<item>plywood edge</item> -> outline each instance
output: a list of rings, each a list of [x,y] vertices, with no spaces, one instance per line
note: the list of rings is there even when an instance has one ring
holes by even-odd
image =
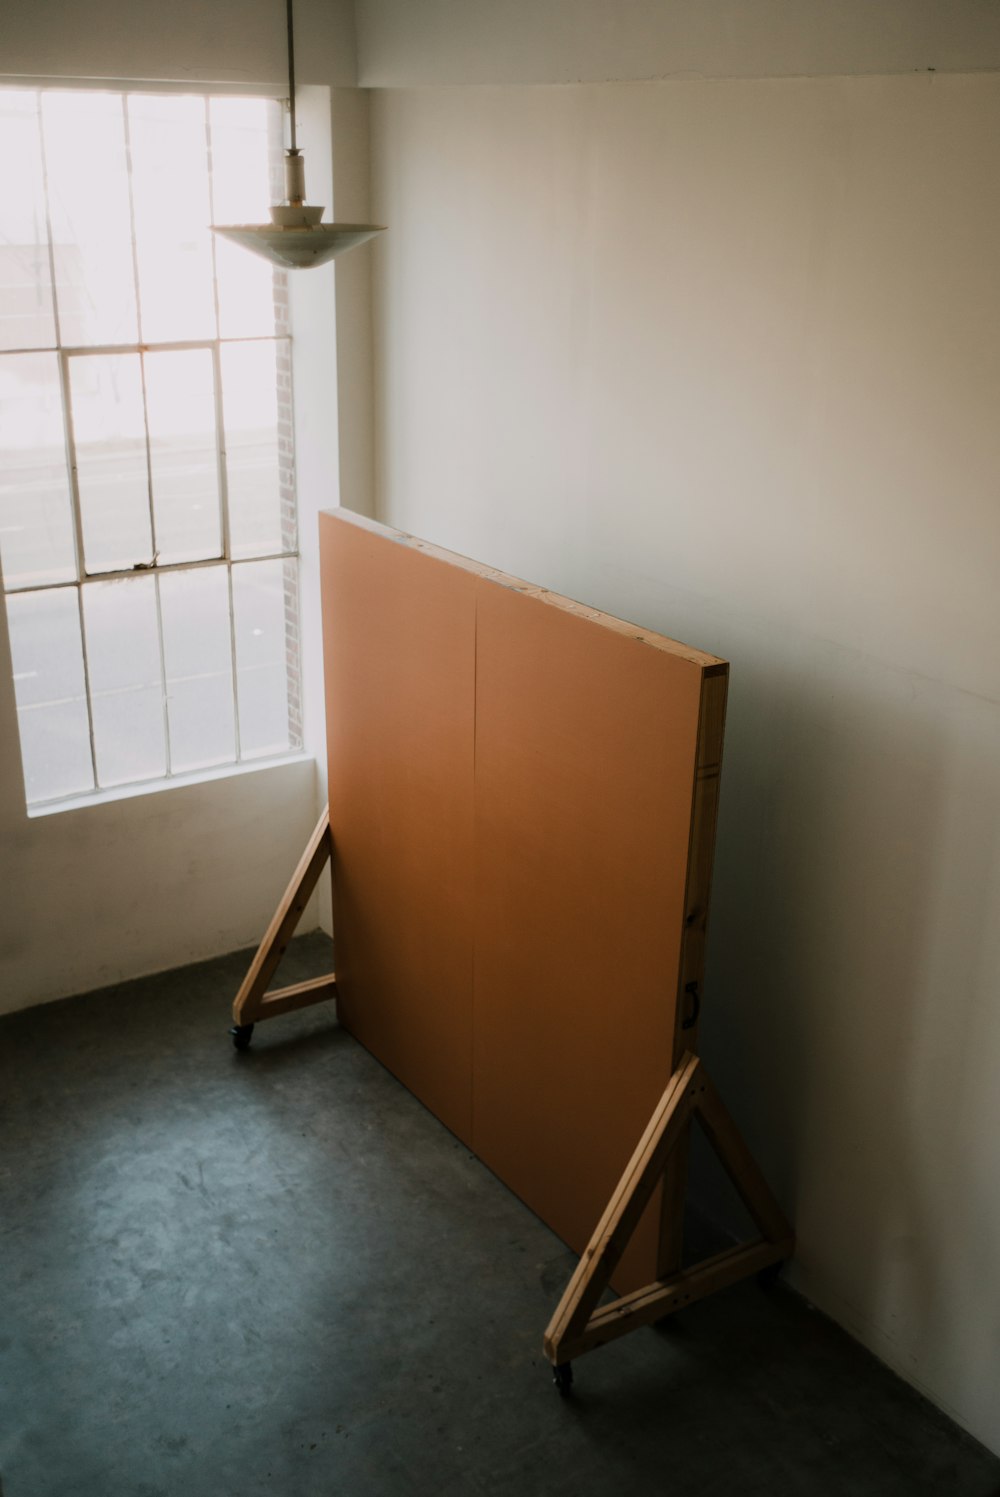
[[[673,1045],[673,1063],[676,1068],[685,1052],[697,1055],[699,1019],[704,981],[705,955],[717,821],[729,669],[723,664],[703,673],[701,690],[681,947]],[[687,1148],[677,1150],[666,1172],[660,1206],[659,1277],[676,1274],[681,1268],[683,1245],[683,1211],[687,1185]]]
[[[675,1064],[686,1050],[697,1053],[697,1019],[702,989],[717,821],[729,669],[704,674],[702,681],[684,912],[675,1039]]]
[[[726,661],[657,632],[593,608],[543,587],[514,577],[499,570],[348,510],[340,509],[321,512],[320,522],[347,523],[369,533],[418,552],[432,560],[463,569],[486,582],[518,592],[537,601],[586,620],[654,649],[681,659],[701,669],[707,676],[726,675],[729,666]]]

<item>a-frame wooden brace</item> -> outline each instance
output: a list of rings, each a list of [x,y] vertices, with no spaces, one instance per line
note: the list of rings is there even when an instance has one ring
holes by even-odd
[[[291,939],[323,869],[332,853],[328,806],[322,814],[258,949],[234,1002],[232,1037],[237,1050],[246,1049],[250,1042],[254,1024],[261,1020],[336,997],[336,979],[333,973],[269,992],[267,988]]]
[[[791,1256],[794,1246],[794,1235],[699,1058],[686,1052],[675,1071],[591,1239],[545,1333],[544,1352],[556,1370],[556,1382],[562,1392],[569,1390],[570,1360]],[[756,1240],[727,1250],[598,1308],[598,1304],[674,1149],[687,1132],[687,1123],[697,1117],[761,1234]]]

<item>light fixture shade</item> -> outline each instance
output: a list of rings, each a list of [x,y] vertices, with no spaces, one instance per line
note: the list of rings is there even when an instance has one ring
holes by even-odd
[[[245,225],[213,226],[213,232],[247,248],[271,262],[287,268],[315,267],[331,260],[343,252],[363,243],[383,231],[382,225],[334,224],[308,225]]]
[[[271,224],[213,226],[213,232],[248,249],[271,263],[288,268],[308,268],[322,265],[383,231],[381,225],[320,223],[325,208],[306,202],[304,157],[297,144],[292,0],[286,0],[289,78],[288,101],[290,124],[290,144],[283,157],[285,201],[270,208]]]

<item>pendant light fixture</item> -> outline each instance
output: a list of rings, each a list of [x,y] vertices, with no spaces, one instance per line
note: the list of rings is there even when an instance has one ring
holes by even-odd
[[[352,224],[320,223],[325,208],[308,205],[305,201],[304,159],[297,146],[292,1],[287,0],[287,20],[290,126],[290,146],[284,157],[285,202],[270,208],[271,224],[213,226],[213,232],[247,248],[273,263],[286,268],[301,268],[321,265],[383,231],[382,226]]]

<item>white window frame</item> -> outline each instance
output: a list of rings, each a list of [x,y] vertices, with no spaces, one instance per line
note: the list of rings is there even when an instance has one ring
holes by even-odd
[[[287,323],[272,335],[147,342],[143,339],[131,154],[128,158],[129,211],[138,339],[133,343],[62,345],[53,235],[48,212],[48,187],[43,136],[41,143],[49,266],[56,345],[3,350],[2,357],[49,354],[57,356],[74,545],[76,578],[24,586],[3,586],[4,599],[49,591],[76,589],[79,618],[93,788],[44,800],[25,800],[31,817],[128,796],[179,783],[188,784],[303,756],[301,713],[301,651],[299,647],[299,587],[297,574],[294,592],[294,619],[289,619],[286,596],[286,657],[289,625],[294,631],[297,658],[297,729],[290,719],[288,751],[244,757],[241,744],[235,613],[233,599],[233,568],[267,561],[300,562],[294,450],[279,437],[279,459],[290,484],[290,506],[281,505],[282,548],[233,558],[231,547],[221,365],[222,346],[266,342],[285,349],[288,375],[287,414],[291,418],[291,333]],[[153,560],[124,569],[87,572],[85,564],[83,528],[69,377],[71,359],[114,354],[138,354],[143,376],[148,501]],[[154,577],[161,680],[166,770],[153,778],[101,785],[95,743],[93,702],[84,613],[84,588],[91,584],[138,576]],[[162,564],[158,561],[143,357],[146,353],[209,350],[212,356],[218,485],[222,552],[216,557]],[[211,568],[226,568],[234,718],[234,759],[199,769],[172,772],[166,673],[159,577],[170,572]],[[100,91],[121,96],[126,152],[129,148],[128,96],[136,94],[181,94],[205,99],[206,149],[210,141],[208,109],[211,98],[250,97],[272,100],[287,111],[288,100],[274,87],[244,85],[164,84],[124,81],[0,78],[0,86],[41,94],[45,91]],[[216,330],[220,325],[215,236],[212,240],[212,280]],[[209,171],[209,188],[214,220],[214,175]],[[280,157],[272,162],[272,177],[280,173]]]

